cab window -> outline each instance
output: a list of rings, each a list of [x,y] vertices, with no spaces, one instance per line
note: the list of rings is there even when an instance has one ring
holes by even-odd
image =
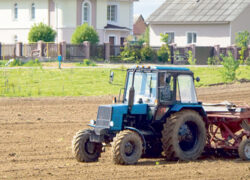
[[[178,78],[178,84],[179,96],[182,103],[197,103],[197,98],[195,89],[194,84],[193,77],[189,75],[179,75]]]
[[[163,73],[159,73],[159,79],[158,77],[159,81],[159,101],[162,103],[168,102],[173,100],[174,84],[174,80],[173,75],[172,77],[169,73],[165,73],[165,72]]]

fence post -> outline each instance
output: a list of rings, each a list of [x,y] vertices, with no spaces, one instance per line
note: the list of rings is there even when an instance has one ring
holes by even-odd
[[[43,55],[43,41],[38,41],[37,45],[37,49],[39,52],[39,57],[42,57]]]
[[[22,42],[18,42],[17,44],[16,42],[16,49],[15,56],[18,57],[22,57],[22,46],[23,46]]]
[[[110,60],[110,43],[104,43],[105,51],[105,60]]]
[[[84,48],[84,50],[85,58],[88,59],[90,58],[90,42],[86,41],[83,42]]]
[[[220,45],[215,45],[214,48],[214,57],[218,57],[219,59],[220,55]]]
[[[175,54],[176,44],[174,43],[170,44],[169,43],[170,50],[170,54],[171,58],[170,56],[171,60],[171,64],[174,64],[174,60]]]
[[[195,44],[193,44],[189,47],[191,47],[192,55],[193,53],[193,58],[196,58],[196,48]]]
[[[235,59],[238,59],[238,50],[236,45],[232,45],[233,53]]]
[[[63,58],[63,60],[66,60],[66,41],[64,41],[60,43],[60,53]]]

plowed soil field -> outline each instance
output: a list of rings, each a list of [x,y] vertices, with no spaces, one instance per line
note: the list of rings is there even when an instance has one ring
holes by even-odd
[[[250,163],[242,161],[238,159],[229,159],[209,157],[204,159],[193,162],[168,162],[163,159],[141,159],[137,165],[129,166],[112,165],[108,148],[97,163],[78,163],[73,157],[71,151],[71,141],[73,136],[78,130],[87,128],[88,121],[96,118],[97,109],[100,104],[106,104],[111,103],[111,97],[84,97],[74,98],[66,97],[64,98],[4,98],[0,99],[0,179],[183,179],[250,179]],[[250,83],[218,86],[197,89],[199,100],[206,102],[220,102],[226,100],[239,104],[246,103],[250,105]]]

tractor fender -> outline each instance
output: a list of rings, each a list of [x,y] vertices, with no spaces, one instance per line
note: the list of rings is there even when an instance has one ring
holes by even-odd
[[[131,127],[125,126],[124,129],[133,131],[134,132],[138,134],[141,138],[143,142],[143,153],[145,153],[146,147],[146,141],[144,136],[141,131],[133,127]]]
[[[193,110],[199,113],[204,120],[207,120],[207,115],[204,109],[201,104],[191,104],[193,105],[185,104],[177,104],[173,105],[172,109],[171,107],[168,113],[171,114],[173,112],[178,112],[182,110],[187,109]]]

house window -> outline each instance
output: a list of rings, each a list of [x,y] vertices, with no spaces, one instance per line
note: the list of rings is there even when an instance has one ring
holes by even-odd
[[[109,36],[109,41],[110,45],[115,45],[116,43],[116,37],[114,36]]]
[[[187,42],[188,44],[192,44],[197,42],[197,33],[193,32],[188,32],[187,35]]]
[[[35,5],[36,4],[32,3],[31,8],[31,19],[35,19]]]
[[[175,36],[174,32],[167,32],[164,34],[168,34],[168,44],[174,43],[174,40]]]
[[[107,12],[107,20],[110,22],[117,22],[117,5],[108,5]]]
[[[82,5],[82,24],[87,23],[90,25],[91,25],[90,21],[91,22],[90,18],[91,20],[90,16],[91,18],[91,7],[89,2],[84,2]]]
[[[120,39],[120,45],[123,46],[125,41],[125,39],[126,38],[122,37]]]
[[[18,19],[18,4],[16,2],[14,5],[14,19]]]

